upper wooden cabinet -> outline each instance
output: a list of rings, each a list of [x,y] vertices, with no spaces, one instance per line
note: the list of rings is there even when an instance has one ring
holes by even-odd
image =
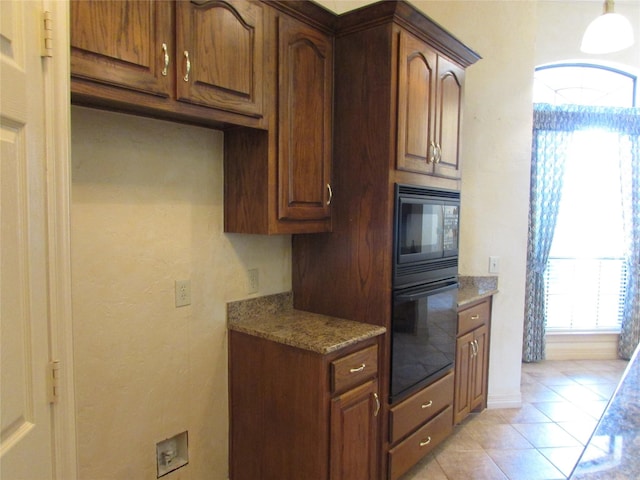
[[[177,96],[178,100],[219,108],[250,115],[262,115],[263,64],[263,8],[261,4],[244,0],[236,0],[232,2],[214,1],[180,1],[176,3],[176,34]]]
[[[289,220],[321,220],[329,218],[331,197],[332,119],[333,57],[333,45],[331,37],[293,18],[279,16],[279,67],[278,71],[279,99],[278,121],[279,169],[279,197],[278,218]]]
[[[169,1],[71,0],[71,90],[73,103],[110,108],[157,117],[223,127],[233,124],[259,128],[265,128],[263,92],[265,70],[264,45],[264,4],[249,0],[211,1]]]
[[[266,37],[274,41],[265,43],[265,56],[272,61],[267,64],[275,70],[272,83],[268,83],[265,97],[272,103],[267,120],[272,127],[267,131],[246,128],[230,129],[225,132],[225,231],[236,233],[273,234],[316,233],[331,231],[332,194],[332,125],[334,62],[334,46],[330,28],[331,14],[316,5],[305,2],[268,2],[272,8],[266,9]]]
[[[70,38],[71,42],[71,70],[74,77],[81,78],[160,96],[167,97],[172,93],[173,73],[169,73],[173,52],[173,3],[165,1],[140,1],[136,2],[75,0],[71,2]]]
[[[425,42],[401,29],[399,36],[398,97],[398,115],[397,122],[398,140],[397,169],[429,174],[456,179],[460,178],[459,140],[462,100],[462,87],[464,79],[464,70],[439,54]]]

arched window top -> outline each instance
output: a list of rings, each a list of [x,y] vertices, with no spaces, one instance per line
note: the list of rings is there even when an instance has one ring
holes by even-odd
[[[638,75],[634,73],[602,64],[579,62],[575,61],[536,66],[534,78],[534,103],[592,105],[603,106],[632,107],[636,106]]]

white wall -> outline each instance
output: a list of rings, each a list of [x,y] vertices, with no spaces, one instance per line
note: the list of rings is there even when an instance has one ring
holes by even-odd
[[[259,268],[262,295],[291,290],[290,238],[223,234],[223,133],[213,130],[95,110],[72,107],[72,254],[74,337],[79,470],[78,479],[112,479],[156,478],[155,443],[187,429],[189,433],[190,464],[167,479],[226,479],[228,475],[228,447],[226,301],[246,298],[246,269]],[[191,279],[192,306],[174,308],[174,280]]]

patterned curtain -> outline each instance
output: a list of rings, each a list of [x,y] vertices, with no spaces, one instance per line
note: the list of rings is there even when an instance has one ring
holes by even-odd
[[[640,339],[640,147],[640,109],[573,105],[558,105],[534,104],[533,138],[526,285],[523,354],[523,362],[541,361],[545,356],[545,296],[544,275],[558,212],[567,150],[572,132],[579,130],[597,128],[619,133],[620,143],[632,151],[619,156],[623,164],[622,182],[626,199],[624,207],[627,243],[628,281],[619,351],[621,357],[629,359]]]
[[[528,224],[528,238],[523,351],[523,361],[528,362],[539,361],[545,359],[545,326],[546,322],[545,305],[545,290],[544,275],[552,242],[559,208],[564,170],[570,137],[572,132],[550,128],[547,118],[540,115],[534,109],[534,120],[530,188],[530,204]]]
[[[640,342],[640,131],[628,135],[629,144],[631,148],[631,154],[627,156],[630,160],[621,164],[621,172],[623,191],[623,200],[625,204],[623,210],[627,251],[627,263],[628,279],[618,351],[619,358],[630,359],[636,347]],[[636,117],[636,126],[640,121]],[[621,160],[626,157],[620,156]]]

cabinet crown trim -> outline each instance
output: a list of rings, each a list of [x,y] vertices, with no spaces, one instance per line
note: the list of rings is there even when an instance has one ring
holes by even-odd
[[[446,56],[466,68],[481,59],[482,57],[455,37],[445,29],[408,2],[401,0],[388,0],[365,6],[338,16],[337,21],[336,36],[341,36],[368,29],[376,26],[393,22],[415,35]]]

